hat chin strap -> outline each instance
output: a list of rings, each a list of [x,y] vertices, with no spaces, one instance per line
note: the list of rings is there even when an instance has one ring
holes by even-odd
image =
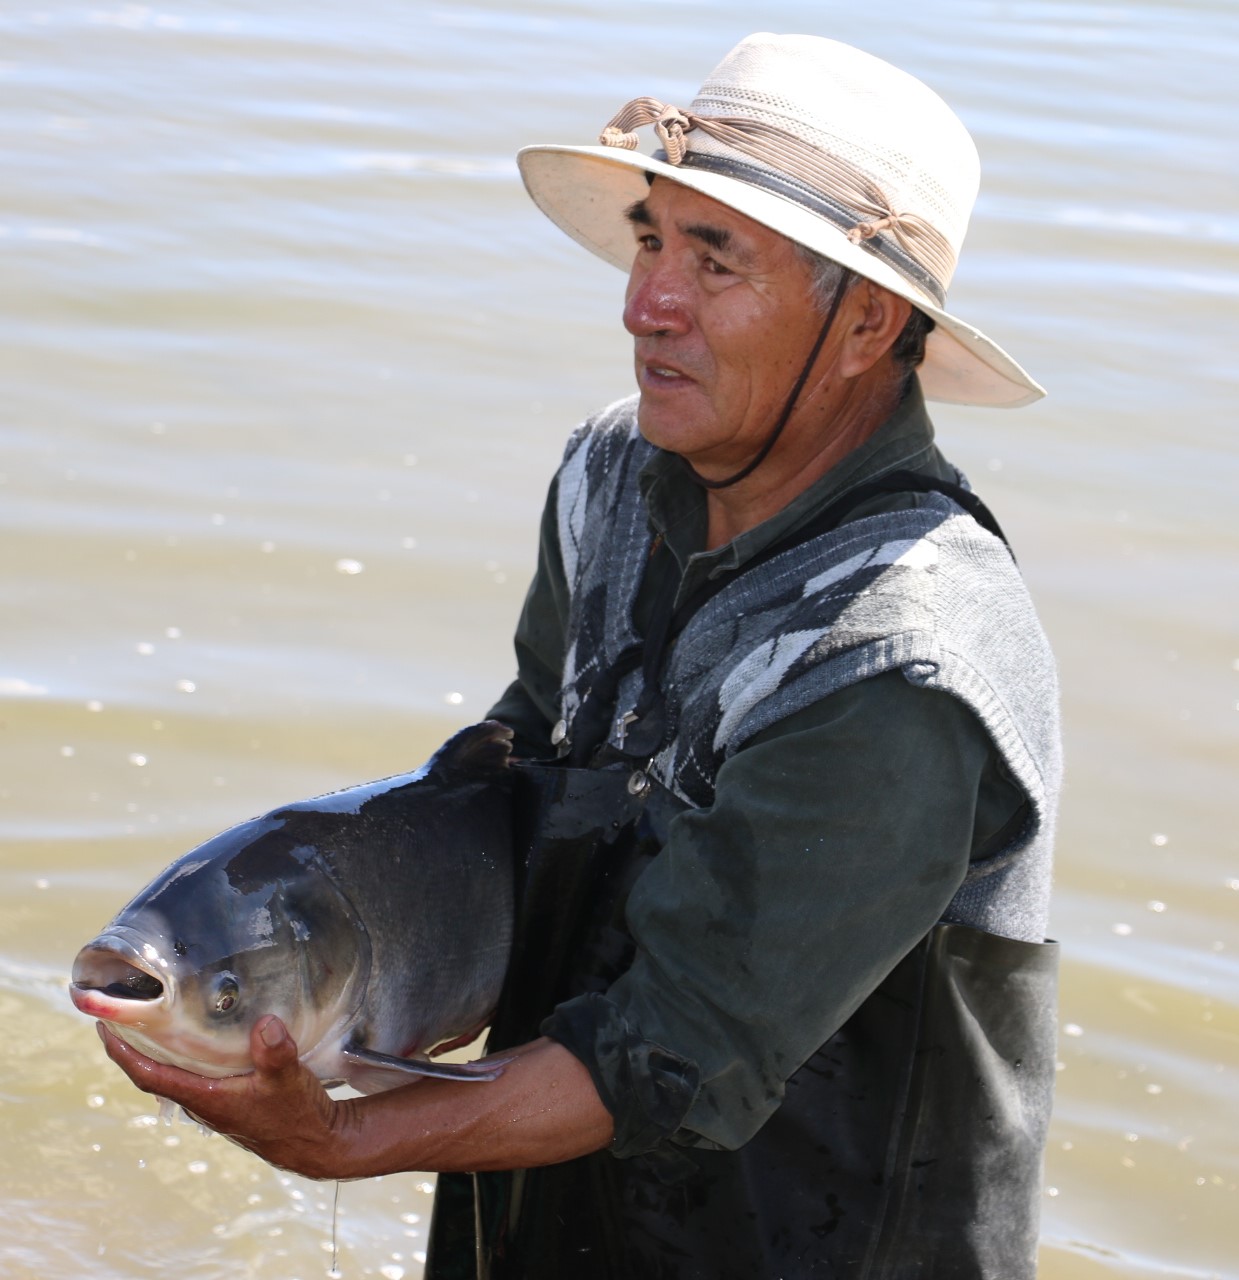
[[[768,456],[780,437],[790,418],[806,382],[837,316],[844,295],[855,275],[845,269],[834,292],[825,319],[806,361],[792,389],[776,424],[754,457],[736,473],[722,480],[711,480],[701,476],[682,455],[676,455],[690,478],[699,486],[712,492],[729,488],[750,476]]]

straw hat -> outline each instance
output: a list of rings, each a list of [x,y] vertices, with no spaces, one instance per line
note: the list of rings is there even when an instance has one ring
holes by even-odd
[[[652,176],[664,177],[701,193],[872,280],[911,302],[936,321],[919,375],[926,397],[951,403],[1015,407],[1039,399],[1045,391],[994,342],[943,308],[977,190],[980,164],[970,134],[948,106],[921,81],[858,49],[818,36],[761,34],[746,37],[715,69],[686,112],[648,97],[634,100],[613,117],[596,146],[537,145],[522,149],[517,158],[526,187],[537,205],[570,236],[605,260],[627,271],[636,245],[623,211],[646,194]],[[652,155],[638,153],[636,128],[653,124],[662,148]]]

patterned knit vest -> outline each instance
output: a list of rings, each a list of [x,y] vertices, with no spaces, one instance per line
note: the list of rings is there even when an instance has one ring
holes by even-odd
[[[1028,820],[1007,846],[973,865],[943,919],[1035,943],[1045,938],[1052,844],[1061,772],[1057,682],[1052,656],[1022,580],[1005,545],[944,495],[930,494],[915,509],[859,517],[738,574],[696,612],[679,635],[662,674],[666,736],[648,772],[687,804],[709,806],[720,765],[760,731],[835,692],[872,676],[899,669],[910,683],[942,691],[963,701],[984,725],[1007,771],[1029,800]],[[558,482],[558,533],[571,600],[560,712],[569,728],[591,686],[640,640],[631,618],[652,538],[637,476],[654,451],[637,432],[634,397],[611,406],[582,426],[569,440]],[[621,681],[608,740],[622,745],[622,718],[640,696],[641,673],[635,670]]]

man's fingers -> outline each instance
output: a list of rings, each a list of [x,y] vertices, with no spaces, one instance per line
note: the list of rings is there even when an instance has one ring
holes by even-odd
[[[179,1082],[191,1082],[198,1078],[180,1069],[159,1063],[139,1052],[100,1022],[95,1024],[108,1055],[141,1091],[169,1097],[169,1092]]]

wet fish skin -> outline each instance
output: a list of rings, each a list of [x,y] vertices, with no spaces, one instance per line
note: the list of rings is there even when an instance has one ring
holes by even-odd
[[[175,861],[132,900],[74,961],[70,993],[75,1005],[148,1055],[212,1077],[250,1071],[249,1032],[258,1017],[275,1012],[287,1025],[307,1066],[326,1082],[347,1082],[368,1093],[407,1082],[408,1073],[491,1079],[502,1066],[429,1063],[424,1054],[437,1044],[472,1035],[485,1025],[496,1004],[507,965],[513,918],[510,729],[489,720],[455,734],[421,769],[286,806],[226,830]]]

